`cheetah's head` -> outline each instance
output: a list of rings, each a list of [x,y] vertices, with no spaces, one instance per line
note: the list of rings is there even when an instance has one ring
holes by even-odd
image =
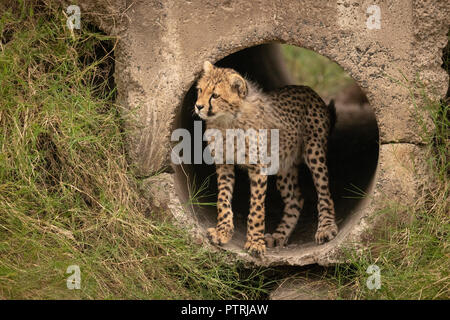
[[[203,75],[199,80],[197,86],[198,93],[194,111],[204,120],[231,121],[238,117],[244,100],[248,93],[248,88],[246,80],[234,70],[226,68],[219,68],[206,61],[203,66]]]

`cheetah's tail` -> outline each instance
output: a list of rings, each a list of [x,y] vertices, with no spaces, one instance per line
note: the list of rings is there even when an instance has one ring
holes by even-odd
[[[334,100],[331,100],[329,104],[328,103],[328,107],[330,114],[330,136],[335,126],[337,119],[336,110]]]

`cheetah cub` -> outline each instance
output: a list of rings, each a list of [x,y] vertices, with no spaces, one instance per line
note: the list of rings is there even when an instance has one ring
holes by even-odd
[[[278,129],[279,147],[279,168],[277,174],[276,184],[284,203],[284,212],[280,223],[272,234],[265,234],[265,200],[268,176],[261,172],[265,164],[248,162],[248,142],[245,148],[245,164],[238,164],[248,170],[251,191],[250,208],[247,223],[247,234],[245,249],[254,256],[262,256],[266,251],[266,247],[284,246],[295,227],[301,213],[304,201],[298,185],[298,166],[303,160],[311,171],[318,198],[318,227],[314,238],[319,245],[333,239],[337,234],[338,230],[335,220],[334,204],[330,194],[328,172],[326,161],[327,143],[330,132],[335,120],[335,112],[334,105],[327,106],[319,96],[311,88],[304,86],[288,86],[265,93],[232,69],[216,67],[206,60],[203,67],[203,73],[197,84],[198,96],[195,106],[195,112],[206,122],[206,127],[220,130],[225,141],[226,129],[253,129],[257,132],[261,129]],[[217,201],[218,219],[216,227],[207,230],[208,237],[212,243],[219,245],[227,243],[232,237],[234,229],[231,203],[235,179],[233,164],[229,164],[223,160],[221,165],[216,159],[216,168],[218,188],[218,197]],[[235,154],[244,152],[235,143]],[[226,141],[224,149],[229,145]]]

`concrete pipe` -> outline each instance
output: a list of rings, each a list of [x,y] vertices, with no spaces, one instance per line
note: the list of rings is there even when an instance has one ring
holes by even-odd
[[[444,97],[447,89],[448,76],[441,67],[442,48],[446,45],[450,13],[448,1],[396,1],[336,0],[275,1],[271,0],[249,1],[135,1],[128,7],[125,1],[80,1],[85,11],[98,5],[110,14],[96,17],[102,29],[119,36],[120,41],[115,53],[116,63],[115,79],[118,87],[118,102],[125,108],[123,113],[128,133],[127,143],[130,161],[137,176],[148,177],[144,185],[149,197],[169,211],[202,242],[206,228],[215,225],[215,207],[190,204],[193,190],[214,172],[214,168],[205,164],[177,166],[170,162],[171,134],[175,128],[193,129],[192,107],[195,97],[194,86],[205,59],[238,69],[266,89],[281,86],[291,81],[279,55],[277,43],[285,43],[309,49],[338,63],[356,82],[365,94],[370,105],[364,112],[342,107],[337,109],[340,121],[330,141],[329,162],[332,187],[340,230],[338,237],[326,244],[318,246],[312,241],[316,228],[315,195],[307,170],[301,169],[301,181],[308,202],[288,247],[278,250],[270,250],[264,259],[253,259],[244,252],[245,218],[248,207],[248,184],[243,173],[239,173],[233,204],[236,230],[234,239],[223,248],[234,253],[236,257],[262,265],[303,265],[317,263],[324,265],[343,261],[345,248],[365,247],[371,233],[383,220],[382,210],[390,200],[406,205],[414,202],[427,175],[424,157],[425,145],[416,121],[418,115],[426,128],[432,129],[432,122],[423,106],[418,87],[405,85],[405,78],[411,84],[422,83],[430,99]],[[271,187],[268,201],[267,224],[268,231],[275,226],[280,214],[280,199]],[[215,180],[213,176],[205,191],[215,194]],[[351,197],[351,186],[355,186],[360,196]],[[172,173],[153,174],[172,167]],[[203,201],[214,201],[214,196]]]

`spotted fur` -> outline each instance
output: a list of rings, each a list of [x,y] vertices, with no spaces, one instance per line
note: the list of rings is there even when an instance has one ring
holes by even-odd
[[[279,129],[279,152],[280,168],[277,174],[277,187],[284,202],[284,213],[280,223],[272,234],[265,234],[265,209],[264,205],[267,187],[267,176],[260,173],[264,165],[260,163],[252,164],[248,163],[248,142],[245,150],[240,150],[235,146],[236,153],[246,152],[246,161],[242,166],[248,170],[251,191],[250,208],[247,224],[247,240],[244,248],[257,257],[265,253],[267,247],[284,246],[296,225],[302,210],[304,201],[298,183],[298,165],[304,161],[310,170],[318,196],[318,226],[315,239],[318,244],[322,244],[333,239],[337,234],[338,230],[335,220],[334,204],[330,195],[328,171],[326,160],[328,138],[335,119],[334,105],[327,106],[323,101],[311,88],[304,86],[287,86],[270,92],[264,93],[232,69],[215,67],[210,62],[205,62],[202,76],[197,83],[198,97],[194,110],[206,123],[207,128],[215,128],[223,131],[224,138],[226,129]],[[233,164],[216,164],[218,191],[217,205],[218,215],[216,227],[207,230],[208,236],[212,243],[220,245],[227,243],[232,237],[234,228],[231,203],[235,179]]]

